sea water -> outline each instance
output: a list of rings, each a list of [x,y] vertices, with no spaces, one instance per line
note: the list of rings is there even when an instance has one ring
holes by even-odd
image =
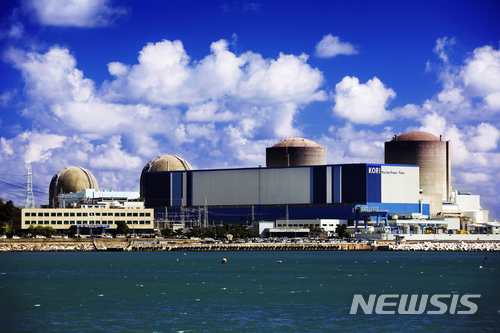
[[[0,332],[331,332],[342,331],[373,332],[388,331],[393,332],[494,331],[500,329],[500,253],[474,252],[409,252],[331,251],[309,252],[285,252],[78,252],[0,253]],[[365,314],[359,309],[356,314],[350,314],[354,294],[362,294],[367,301],[370,294],[412,295],[459,294],[480,294],[481,298],[471,299],[479,310],[474,314],[412,315]],[[427,305],[427,310],[437,310],[431,305]]]

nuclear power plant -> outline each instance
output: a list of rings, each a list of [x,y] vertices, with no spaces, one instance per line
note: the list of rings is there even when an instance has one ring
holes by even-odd
[[[97,181],[91,172],[81,167],[71,166],[60,170],[53,177],[50,183],[49,190],[49,207],[54,208],[58,208],[59,206],[58,195],[64,193],[74,193],[79,192],[85,189],[99,189]]]
[[[327,164],[326,152],[326,148],[320,146],[316,143],[310,140],[301,138],[289,138],[291,139],[286,139],[279,142],[272,147],[266,149],[266,167],[284,167],[295,166],[318,165],[323,165]]]
[[[141,174],[140,181],[140,194],[141,198],[145,197],[146,188],[144,182],[144,177],[145,173],[150,172],[175,171],[179,171],[192,170],[192,168],[187,161],[175,155],[163,154],[165,155],[160,155],[150,160],[144,167]]]
[[[66,207],[61,201],[73,194],[91,208],[98,209],[100,204],[109,211],[120,208],[139,209],[148,213],[141,213],[145,220],[134,218],[139,213],[127,213],[127,223],[137,227],[138,232],[152,230],[153,209],[156,221],[163,221],[186,229],[195,226],[210,226],[223,223],[246,223],[262,234],[264,228],[269,236],[289,235],[290,230],[301,235],[311,227],[318,227],[332,235],[338,225],[345,225],[351,233],[360,237],[383,238],[395,234],[415,236],[431,230],[447,233],[462,233],[466,230],[482,230],[488,220],[488,212],[481,209],[479,197],[466,192],[452,191],[451,182],[450,142],[431,134],[417,131],[394,136],[392,140],[385,143],[385,163],[327,164],[327,149],[310,140],[302,138],[285,139],[266,149],[266,167],[201,170],[194,170],[188,162],[179,156],[166,154],[157,156],[146,163],[140,174],[140,193],[99,191],[96,179],[88,170],[75,166],[61,169],[50,182],[49,208]],[[122,213],[99,213],[91,216],[101,216],[99,221],[74,220],[62,221],[57,219],[60,213],[53,212],[54,220],[39,221],[34,219],[39,213],[26,213],[21,222],[21,228],[34,224],[54,224],[58,230],[75,224],[76,228],[85,228],[85,224],[114,227]],[[140,197],[141,203],[127,204],[128,200],[136,200]],[[116,202],[113,198],[120,198],[120,203]]]
[[[419,165],[419,181],[421,193],[430,198],[430,207],[431,215],[437,215],[437,213],[442,212],[442,204],[450,199],[451,189],[451,174],[450,141],[442,141],[441,138],[426,132],[415,131],[396,136],[389,142],[385,142],[385,164]]]

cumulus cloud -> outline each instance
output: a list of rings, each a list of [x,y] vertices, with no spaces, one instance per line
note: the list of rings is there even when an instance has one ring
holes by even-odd
[[[333,111],[336,115],[358,124],[380,124],[395,117],[386,108],[390,101],[396,97],[396,93],[390,88],[386,88],[384,84],[376,77],[363,84],[360,83],[358,78],[349,76],[343,78],[341,82],[336,85],[334,98],[335,104]]]
[[[113,7],[108,5],[109,0],[28,0],[27,5],[34,13],[39,22],[44,25],[59,26],[90,27],[94,27],[107,26],[111,24],[118,18],[127,14],[128,10],[122,7]]]
[[[470,138],[468,141],[468,147],[473,151],[480,151],[484,152],[493,150],[497,148],[497,143],[500,136],[500,132],[494,125],[487,123],[481,123],[476,127],[471,130],[469,134]]]
[[[489,46],[485,46],[480,48],[475,49],[472,56],[466,60],[465,64],[462,68],[459,77],[463,83],[467,92],[473,96],[486,97],[491,101],[495,101],[499,97],[495,97],[500,93],[500,50],[496,50]]]
[[[293,55],[279,54],[275,59],[265,59],[259,53],[245,52],[238,55],[228,50],[228,43],[224,40],[211,43],[208,55],[197,61],[192,61],[181,42],[164,40],[146,45],[140,50],[137,63],[109,62],[106,67],[113,78],[101,84],[96,83],[79,69],[75,58],[67,48],[54,46],[42,53],[13,47],[6,50],[3,58],[20,72],[25,83],[25,104],[19,113],[43,130],[43,135],[33,135],[32,131],[27,131],[11,139],[0,137],[2,167],[25,163],[24,159],[32,161],[37,171],[44,172],[47,182],[54,173],[67,165],[78,165],[88,168],[96,177],[103,188],[102,178],[109,189],[121,190],[135,189],[138,174],[148,160],[161,153],[174,153],[188,160],[193,166],[200,165],[206,167],[243,166],[265,164],[265,148],[278,139],[302,132],[294,127],[298,112],[308,103],[326,100],[326,94],[321,88],[323,76],[320,70],[309,65],[307,55]],[[1,100],[8,104],[12,95],[4,91]],[[110,186],[118,178],[120,187]]]
[[[122,150],[121,136],[114,136],[106,143],[96,147],[95,152],[93,157],[91,157],[89,163],[90,167],[97,169],[114,169],[118,166],[123,169],[128,170],[136,170],[142,166],[143,162],[139,157],[131,155]]]
[[[329,58],[334,57],[338,55],[350,55],[357,54],[358,50],[351,44],[346,42],[341,42],[339,36],[333,36],[331,34],[324,36],[322,40],[316,45],[316,49],[315,56],[323,58]]]
[[[438,75],[443,87],[441,92],[438,92],[436,101],[430,100],[427,102],[427,106],[443,114],[448,114],[464,121],[467,121],[472,119],[479,120],[491,114],[497,113],[500,109],[500,51],[490,46],[485,46],[477,48],[467,57],[462,65],[453,65],[450,60],[449,55],[456,40],[445,37],[437,40],[434,52],[438,55],[442,62],[442,66],[432,66],[439,69]]]
[[[104,98],[111,101],[126,100],[130,102],[145,101],[162,105],[195,104],[210,100],[216,100],[227,97],[247,101],[253,104],[262,104],[286,102],[308,103],[312,101],[326,99],[325,93],[319,89],[323,82],[323,76],[321,72],[307,64],[308,57],[304,55],[297,56],[280,54],[278,59],[263,59],[261,55],[250,52],[238,56],[228,50],[228,43],[224,39],[211,44],[211,53],[198,62],[192,64],[181,41],[164,41],[156,43],[150,43],[141,50],[138,59],[138,64],[130,66],[119,63],[108,64],[108,69],[116,78],[104,85]]]

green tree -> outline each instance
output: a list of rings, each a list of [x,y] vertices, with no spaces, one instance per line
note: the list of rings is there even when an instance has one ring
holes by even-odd
[[[5,204],[3,200],[3,199],[0,198],[0,222],[8,222],[12,221],[14,205],[12,201],[8,200]]]
[[[117,234],[121,234],[125,235],[129,233],[130,229],[125,221],[118,221],[116,222],[117,226],[116,230]]]
[[[162,236],[167,237],[171,237],[174,233],[175,232],[171,229],[167,227],[167,228],[162,229],[161,232]]]
[[[310,225],[309,228],[310,232],[313,233],[320,233],[324,232],[324,229],[319,227],[320,226]]]
[[[204,229],[199,226],[195,226],[184,234],[188,237],[199,237],[199,238],[203,237],[205,233]]]
[[[338,237],[341,238],[349,238],[350,236],[350,235],[347,231],[347,226],[343,225],[337,225],[336,232]]]
[[[8,201],[5,203],[0,197],[0,235],[5,235],[12,232],[12,221],[14,205],[12,201]]]

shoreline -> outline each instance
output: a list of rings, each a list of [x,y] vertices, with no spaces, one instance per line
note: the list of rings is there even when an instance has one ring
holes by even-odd
[[[192,241],[146,239],[97,239],[24,239],[20,240],[8,239],[0,240],[0,252],[90,252],[113,251],[127,252],[146,251],[210,251],[214,252],[229,251],[432,251],[471,252],[500,252],[500,241],[450,241],[446,242],[440,241],[425,241],[409,242],[402,244],[397,244],[393,242],[353,243],[340,242],[336,243],[323,243],[317,242],[297,243],[203,243]]]

